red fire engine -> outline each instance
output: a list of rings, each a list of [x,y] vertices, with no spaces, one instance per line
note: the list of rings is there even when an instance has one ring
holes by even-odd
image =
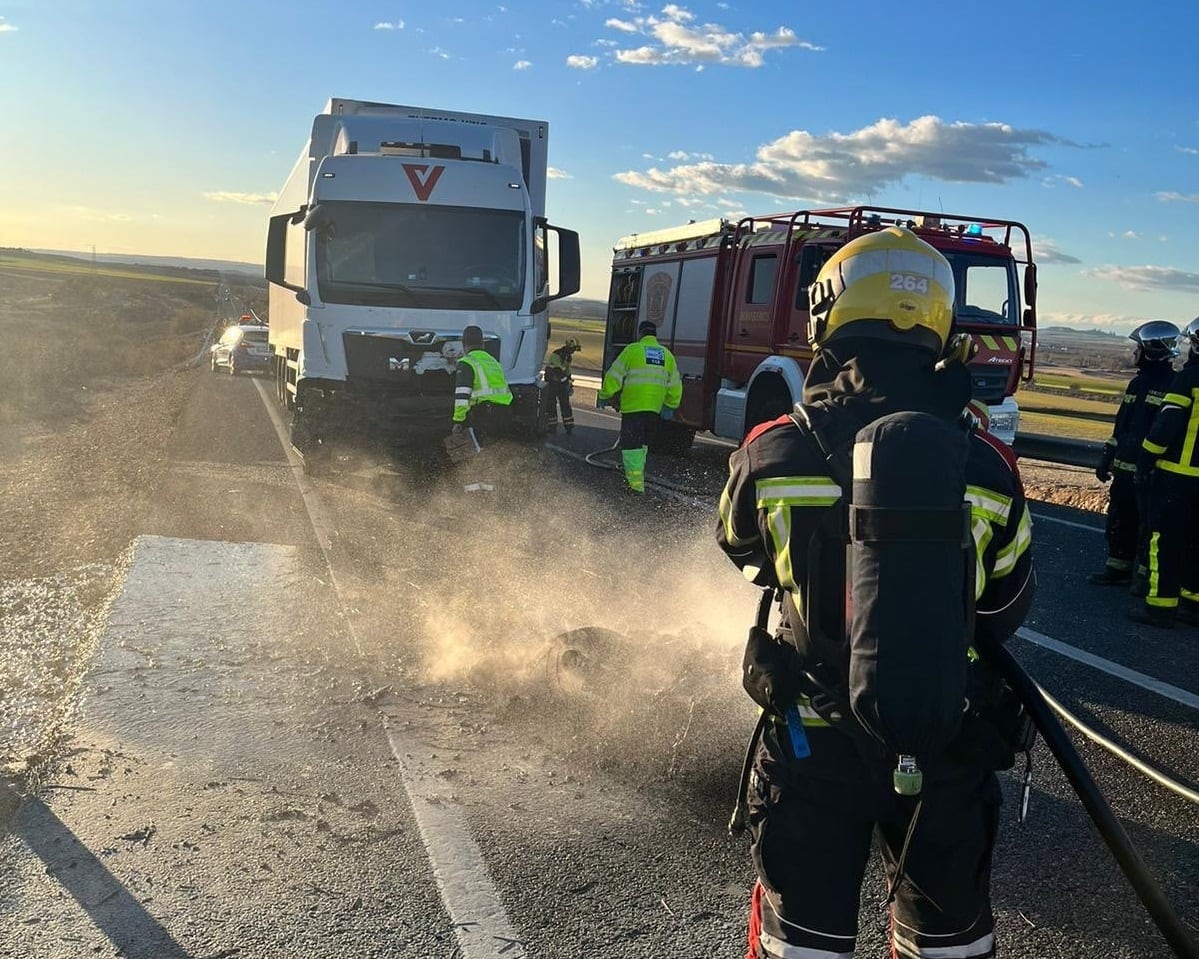
[[[605,337],[604,369],[635,335],[639,321],[655,322],[660,341],[674,352],[684,384],[683,402],[674,420],[664,424],[655,446],[665,451],[684,452],[699,429],[738,441],[756,424],[786,413],[801,396],[805,372],[811,357],[808,288],[831,253],[856,236],[892,225],[906,226],[943,253],[953,267],[956,290],[956,330],[970,333],[980,347],[971,365],[974,397],[991,407],[991,430],[1010,442],[1015,436],[1019,413],[1013,395],[1021,378],[1031,379],[1036,345],[1036,269],[1029,230],[1019,222],[875,207],[852,207],[747,217],[736,223],[719,219],[624,238],[615,246]]]

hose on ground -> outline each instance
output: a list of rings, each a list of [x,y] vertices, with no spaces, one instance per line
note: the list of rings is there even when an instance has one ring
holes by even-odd
[[[1073,726],[1084,736],[1164,787],[1178,794],[1192,803],[1199,804],[1199,792],[1177,781],[1126,750],[1087,725],[1067,710],[1040,685],[1034,684],[1048,704],[1056,713]]]
[[[1199,946],[1174,910],[1104,797],[1066,732],[1039,688],[1009,650],[996,644],[990,659],[1025,705],[1042,736],[1127,879],[1172,950],[1179,959],[1199,959]]]

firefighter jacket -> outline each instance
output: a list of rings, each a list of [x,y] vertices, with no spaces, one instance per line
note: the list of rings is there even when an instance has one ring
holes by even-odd
[[[1199,479],[1199,452],[1197,448],[1197,435],[1199,431],[1199,355],[1193,352],[1184,366],[1173,378],[1150,429],[1142,445],[1143,450],[1153,458],[1157,468],[1171,473]]]
[[[1174,372],[1168,360],[1142,363],[1141,368],[1128,384],[1115,420],[1113,435],[1107,441],[1101,457],[1116,470],[1131,473],[1135,471],[1144,440],[1174,376]]]
[[[682,383],[673,354],[659,343],[656,337],[647,335],[625,347],[604,376],[599,396],[600,400],[608,400],[616,393],[620,392],[620,411],[624,413],[647,412],[660,413],[663,407],[676,410],[682,400]]]
[[[465,422],[469,409],[480,403],[490,403],[505,406],[511,404],[513,398],[499,362],[490,354],[480,348],[472,351],[458,361],[453,416],[453,423]]]
[[[554,383],[566,382],[571,379],[572,371],[573,351],[563,346],[551,352],[547,360],[544,372],[546,381]]]
[[[786,590],[787,626],[801,657],[800,667],[818,672],[828,664],[816,661],[814,635],[818,633],[837,645],[845,645],[845,529],[835,530],[841,545],[840,557],[824,556],[823,575],[812,576],[813,538],[826,531],[831,516],[844,523],[844,511],[830,509],[850,494],[831,474],[853,475],[848,460],[857,431],[882,416],[901,411],[926,412],[952,421],[961,414],[969,397],[969,374],[960,363],[940,373],[933,370],[925,354],[891,343],[882,349],[859,346],[853,358],[841,364],[826,346],[811,363],[804,395],[805,409],[824,444],[824,450],[789,415],[755,428],[730,458],[730,476],[720,500],[716,540],[730,559],[755,585]],[[1030,606],[1035,585],[1030,548],[1031,521],[1013,455],[1007,446],[986,432],[972,434],[966,466],[966,486],[976,558],[974,643],[1005,642],[1019,626]],[[815,622],[808,609],[824,611],[826,622]],[[823,677],[838,684],[835,667]],[[844,469],[829,469],[840,456]],[[820,595],[807,595],[813,581]],[[806,725],[811,714],[800,707]]]

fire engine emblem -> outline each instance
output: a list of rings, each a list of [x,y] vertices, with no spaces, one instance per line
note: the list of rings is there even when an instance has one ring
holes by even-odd
[[[665,318],[673,280],[671,274],[665,271],[656,273],[649,279],[646,289],[646,319],[656,325],[661,325]]]

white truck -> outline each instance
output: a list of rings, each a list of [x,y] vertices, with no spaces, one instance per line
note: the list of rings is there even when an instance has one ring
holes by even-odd
[[[362,436],[394,443],[425,443],[449,431],[455,375],[463,327],[473,324],[484,330],[485,348],[500,360],[515,398],[508,410],[513,430],[536,430],[540,392],[536,386],[548,342],[548,302],[579,291],[579,235],[549,224],[545,216],[548,127],[546,122],[333,98],[313,121],[310,135],[271,212],[264,269],[269,288],[269,335],[277,397],[292,412],[292,443],[306,459],[318,460],[333,439]]]

